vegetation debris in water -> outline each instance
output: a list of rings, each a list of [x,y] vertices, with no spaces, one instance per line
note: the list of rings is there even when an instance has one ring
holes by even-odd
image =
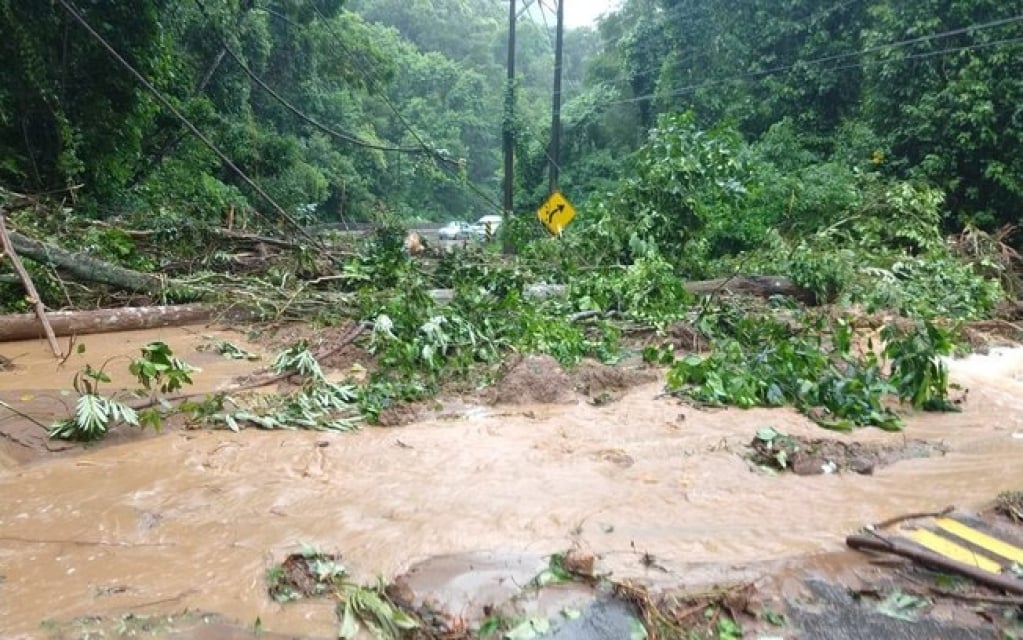
[[[901,460],[927,457],[945,454],[945,448],[941,445],[919,440],[904,441],[898,444],[875,444],[855,442],[844,442],[840,440],[791,436],[780,432],[772,426],[760,428],[750,444],[750,461],[756,466],[774,471],[790,471],[798,475],[814,475],[849,471],[864,475],[872,474],[877,468],[889,465]]]
[[[321,553],[313,549],[306,549],[299,553],[289,555],[283,563],[268,570],[266,576],[269,594],[274,600],[283,603],[305,598],[336,597],[339,622],[338,638],[348,640],[358,637],[363,626],[376,637],[388,640],[410,637],[407,633],[417,629],[421,626],[415,618],[392,603],[386,594],[382,584],[371,587],[364,587],[352,582],[339,556]]]

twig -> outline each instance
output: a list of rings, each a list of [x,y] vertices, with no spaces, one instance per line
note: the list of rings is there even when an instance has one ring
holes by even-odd
[[[37,425],[45,430],[49,431],[49,427],[43,424],[29,415],[15,408],[9,404],[3,401],[0,401],[0,406],[7,409],[13,413]]]
[[[899,523],[911,520],[934,517],[932,518],[942,517],[947,515],[955,510],[955,506],[949,506],[938,512],[926,512],[912,513],[891,518],[872,525],[870,528],[874,530],[884,529]]]
[[[12,434],[5,431],[0,431],[0,436],[14,443],[29,449],[34,448],[32,443],[23,440],[17,437]]]
[[[586,311],[582,311],[571,315],[567,317],[568,323],[575,323],[595,317],[599,317],[602,313],[601,311],[590,310]]]
[[[935,596],[958,600],[966,602],[991,604],[1015,606],[1023,606],[1023,598],[1007,596],[999,596],[975,594],[967,594],[959,593],[940,588],[927,583],[926,581],[918,577],[906,574],[902,574],[904,578],[914,583],[919,585]]]
[[[180,593],[176,596],[161,599],[137,604],[133,605],[134,608],[139,609],[160,605],[165,605],[170,603],[179,601],[187,596],[192,595],[198,592],[198,590],[193,588]]]
[[[12,266],[17,272],[34,307],[36,314],[40,321],[55,357],[59,359],[63,356],[51,325],[46,315],[45,307],[29,275],[25,269],[10,240],[5,223],[7,213],[6,209],[0,207],[0,239],[5,253],[11,261]]]

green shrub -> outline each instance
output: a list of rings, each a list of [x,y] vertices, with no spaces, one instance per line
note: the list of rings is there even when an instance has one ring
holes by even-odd
[[[814,318],[806,318],[796,327],[770,316],[760,315],[737,318],[733,312],[711,318],[704,326],[715,337],[711,354],[704,356],[691,354],[675,361],[668,372],[668,389],[702,403],[742,407],[793,405],[824,426],[842,430],[871,424],[886,429],[899,429],[901,419],[884,404],[887,397],[892,395],[925,409],[947,409],[948,376],[940,357],[951,352],[950,333],[930,323],[920,323],[910,332],[888,327],[882,334],[888,343],[884,355],[891,360],[891,376],[885,377],[883,364],[869,347],[863,354],[854,352],[851,326],[841,321],[829,324]]]

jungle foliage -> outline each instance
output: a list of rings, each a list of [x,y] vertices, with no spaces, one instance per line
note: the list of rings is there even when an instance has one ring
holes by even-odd
[[[578,205],[593,197],[593,208],[629,181],[614,209],[646,226],[700,224],[708,206],[731,207],[738,228],[721,230],[704,251],[730,254],[758,241],[783,216],[802,217],[800,230],[825,227],[855,170],[876,175],[881,182],[907,181],[940,195],[938,220],[944,233],[970,224],[989,232],[1018,221],[1023,191],[1023,166],[1015,150],[1023,141],[1022,19],[1009,4],[985,0],[936,0],[930,3],[722,0],[628,0],[594,27],[570,30],[566,36],[562,185]],[[497,205],[502,126],[509,125],[517,148],[517,202],[528,213],[545,195],[552,56],[547,24],[524,16],[518,24],[518,100],[505,104],[506,10],[499,0],[400,2],[393,0],[319,0],[211,3],[146,0],[131,8],[102,2],[77,7],[89,24],[301,223],[368,220],[387,209],[405,220],[471,218]],[[227,214],[252,224],[269,206],[148,94],[57,2],[2,0],[0,52],[10,63],[0,70],[0,183],[15,192],[38,193],[74,188],[79,208],[91,217],[136,214],[138,219],[218,222]],[[677,152],[696,154],[716,190],[677,199],[672,191],[656,195],[673,179],[683,191],[701,177],[682,165],[661,168],[656,161]],[[779,174],[746,174],[740,151],[771,146]],[[736,197],[752,178],[764,189],[790,193],[762,207]],[[665,133],[680,127],[706,133],[673,139]]]
[[[140,3],[71,3],[108,42],[239,166],[302,223],[368,221],[384,207],[410,220],[477,216],[481,201],[467,182],[492,195],[497,187],[503,101],[504,9],[496,2],[440,0],[416,6],[382,0],[347,4],[338,0],[198,2],[145,1]],[[74,189],[79,208],[94,217],[134,214],[144,221],[156,210],[163,219],[218,222],[231,211],[249,224],[268,204],[174,118],[56,2],[0,1],[0,54],[7,63],[0,74],[0,184],[22,194]],[[526,22],[520,29],[522,118],[547,113],[535,87],[547,93],[552,62],[540,27]]]
[[[517,100],[508,102],[504,74],[506,4],[495,0],[272,0],[219,3],[146,0],[130,11],[113,3],[74,3],[91,25],[297,222],[286,237],[270,205],[121,69],[58,1],[0,0],[0,53],[10,62],[0,72],[0,206],[17,199],[12,193],[42,194],[49,207],[26,208],[9,216],[17,230],[134,270],[176,277],[194,297],[253,308],[267,319],[357,323],[368,328],[365,345],[379,366],[364,385],[329,385],[314,368],[299,372],[304,391],[268,406],[247,407],[221,396],[189,408],[216,425],[348,429],[360,418],[375,420],[391,404],[427,397],[453,381],[476,386],[492,379],[510,353],[545,353],[570,367],[586,356],[612,362],[628,352],[628,335],[685,323],[711,342],[712,354],[677,358],[670,348],[653,358],[671,369],[671,387],[699,402],[744,406],[793,404],[829,426],[898,425],[888,395],[922,408],[948,408],[948,379],[937,358],[950,350],[955,322],[984,318],[1020,289],[1016,228],[1023,199],[1023,167],[1016,151],[1023,136],[1023,17],[989,0],[937,0],[927,3],[718,0],[629,0],[595,27],[567,33],[562,185],[581,213],[560,238],[542,232],[531,211],[547,194],[551,53],[543,23],[521,19]],[[759,274],[786,276],[824,302],[858,313],[883,312],[912,321],[891,323],[882,354],[855,351],[850,324],[775,306],[757,312],[739,311],[687,293],[686,279]],[[497,199],[502,125],[515,141],[517,211],[500,231],[514,255],[497,256],[494,243],[414,259],[403,245],[405,227],[424,219],[473,218]],[[44,263],[28,265],[49,307],[92,302],[93,289],[67,286],[66,275]],[[317,222],[372,220],[366,236],[317,234]],[[17,284],[0,280],[7,309],[27,309]],[[81,397],[97,396],[102,370],[81,377]],[[533,284],[562,286],[565,296],[531,297]],[[239,229],[244,239],[259,250],[239,256]],[[444,305],[429,294],[431,288],[453,292]],[[301,367],[307,356],[298,348],[287,362]],[[94,294],[106,302],[126,300],[106,290]],[[83,435],[106,429],[86,419]]]

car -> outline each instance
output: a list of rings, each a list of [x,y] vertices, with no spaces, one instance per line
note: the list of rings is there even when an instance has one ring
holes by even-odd
[[[503,221],[503,217],[499,215],[487,215],[480,218],[473,226],[475,233],[480,237],[487,240],[492,239],[496,236],[497,231]]]
[[[452,221],[447,224],[438,230],[438,237],[442,240],[456,240],[465,239],[473,237],[476,233],[475,227],[466,222],[460,221]]]

